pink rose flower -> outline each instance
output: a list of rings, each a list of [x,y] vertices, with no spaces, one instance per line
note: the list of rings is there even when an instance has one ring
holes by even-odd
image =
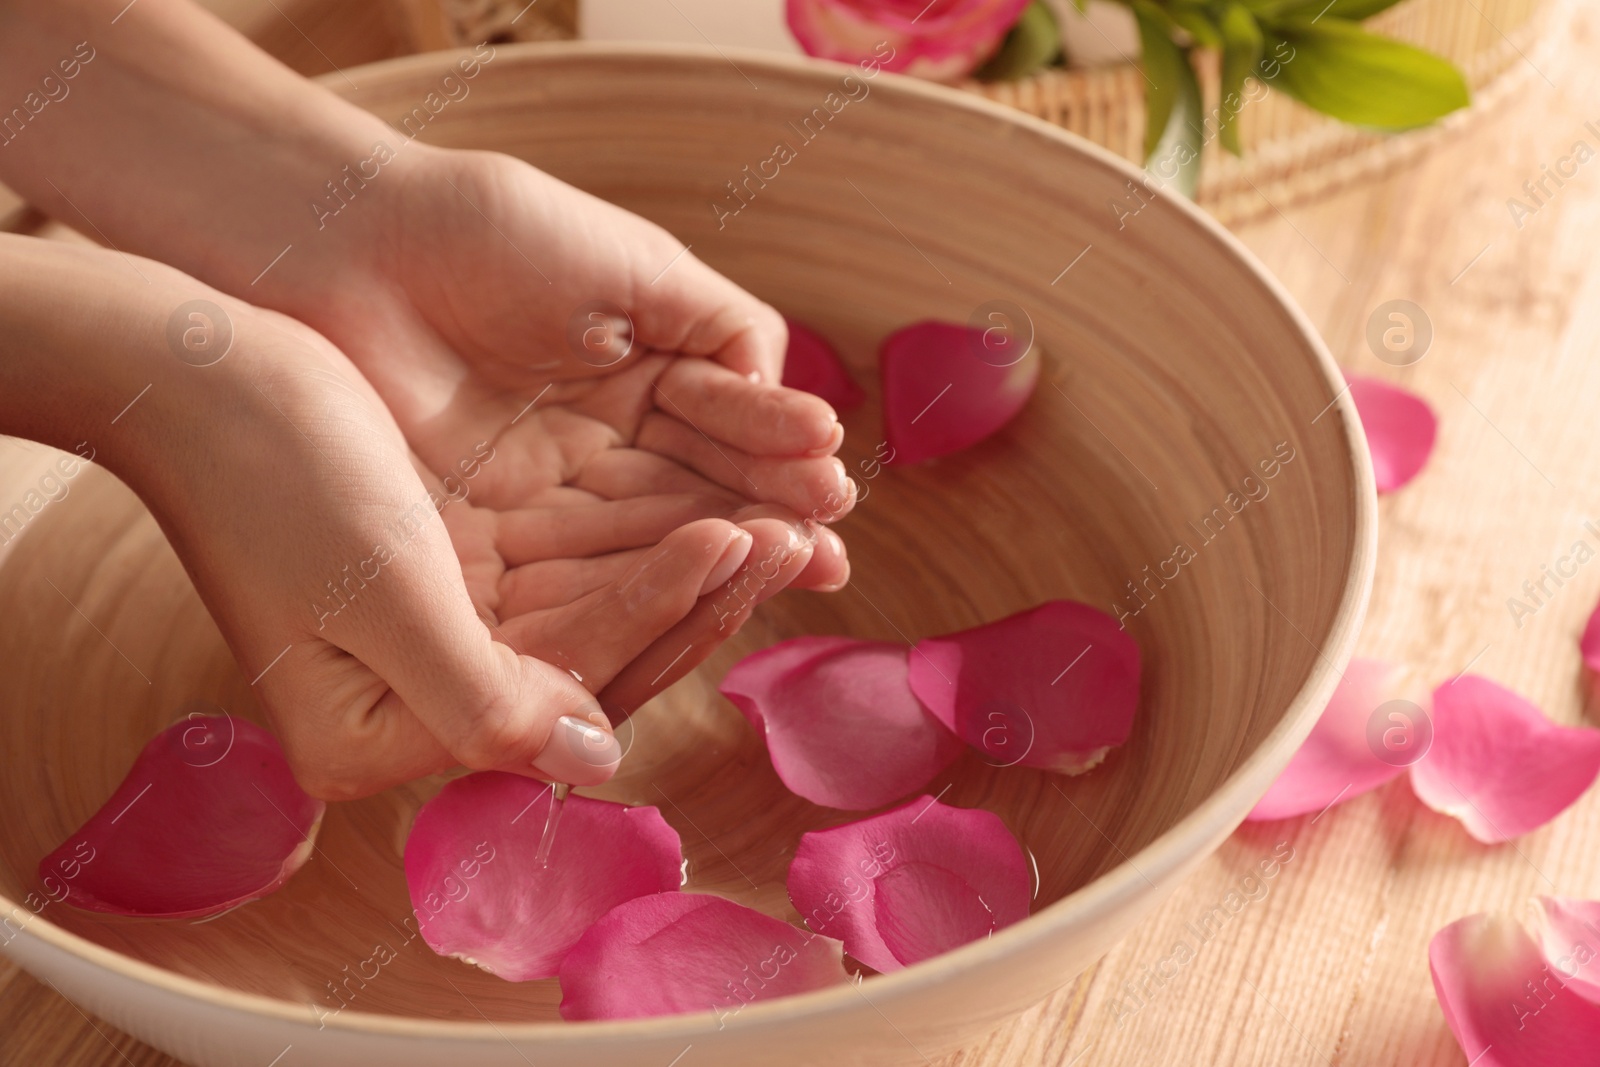
[[[801,46],[812,56],[846,62],[869,64],[882,69],[940,81],[954,81],[972,72],[993,54],[1031,0],[785,0],[788,25]]]

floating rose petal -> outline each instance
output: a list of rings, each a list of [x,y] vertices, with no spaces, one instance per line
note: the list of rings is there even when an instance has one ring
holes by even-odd
[[[1593,1002],[1600,1003],[1600,902],[1547,897],[1539,897],[1536,929],[1545,959],[1572,989]]]
[[[786,18],[791,31],[807,54],[838,61],[860,64],[869,77],[881,69],[950,82],[966,75],[983,63],[995,50],[1028,5],[1029,0],[947,0],[924,3],[907,0],[786,0]]]
[[[1505,841],[1532,831],[1560,814],[1591,786],[1600,772],[1600,730],[1562,727],[1547,720],[1533,704],[1490,680],[1474,675],[1464,675],[1435,689],[1433,696],[1433,745],[1426,758],[1410,767],[1413,790],[1431,808],[1458,818],[1473,837],[1487,843]]]
[[[1527,932],[1514,920],[1504,915],[1474,915],[1451,924],[1437,933],[1429,945],[1429,962],[1437,997],[1447,1021],[1469,1063],[1476,1067],[1592,1067],[1600,1064],[1600,1006],[1584,997],[1551,966]]]
[[[780,778],[791,791],[817,804],[847,810],[869,810],[900,799],[922,788],[961,753],[964,744],[928,713],[912,693],[907,682],[907,648],[902,645],[832,637],[800,637],[746,657],[732,668],[719,688],[765,736],[770,758]]]
[[[1127,740],[1138,703],[1140,659],[1137,643],[1108,615],[1078,602],[1057,600],[983,626],[918,642],[909,658],[909,687],[936,718],[999,765],[1025,765],[1074,775],[1097,764],[1110,748]]]
[[[1580,640],[1580,651],[1583,662],[1591,671],[1600,672],[1600,606],[1597,607],[1590,617]]]
[[[1423,468],[1433,448],[1437,430],[1437,419],[1428,404],[1420,397],[1380,379],[1347,375],[1351,395],[1360,416],[1372,458],[1377,491],[1381,493],[1397,490],[1413,479]]]
[[[894,332],[882,344],[880,354],[885,430],[894,463],[917,463],[963,450],[994,434],[1022,410],[1036,387],[1041,361],[1037,352],[1029,351],[1014,363],[998,366],[988,361],[983,329],[927,320]]]
[[[1336,802],[1351,799],[1390,781],[1427,752],[1421,738],[1427,719],[1421,709],[1402,700],[1388,700],[1394,691],[1395,667],[1376,660],[1356,659],[1351,662],[1314,729],[1269,791],[1251,812],[1246,821],[1276,820],[1324,810]]]
[[[984,937],[1028,916],[1031,884],[1030,867],[1018,843],[998,817],[987,811],[951,807],[925,795],[883,814],[838,827],[803,834],[788,875],[788,890],[792,902],[814,932],[841,939],[848,954],[880,972],[892,971]]]
[[[480,772],[452,781],[420,810],[407,840],[404,859],[407,882],[423,939],[439,954],[460,958],[512,982],[555,976],[563,956],[593,922],[617,904],[645,895],[677,890],[681,882],[681,841],[655,807],[633,807],[572,795],[566,798],[545,866],[536,857],[549,812],[552,788],[544,782],[503,772]]]
[[[666,893],[629,900],[609,912],[585,932],[560,965],[561,1013],[568,1020],[635,1018],[712,1010],[724,1020],[750,1002],[806,992],[845,982],[840,944],[728,900],[704,894]]]
[[[124,915],[186,917],[215,914],[277,890],[310,857],[325,805],[299,789],[276,738],[257,724],[229,716],[196,717],[174,724],[149,741],[112,797],[70,838],[40,862],[39,873],[48,895],[81,908]]]
[[[865,398],[865,393],[850,375],[833,346],[819,334],[793,319],[787,319],[789,338],[782,380],[784,386],[810,392],[826,401],[838,412],[850,410],[860,405]]]

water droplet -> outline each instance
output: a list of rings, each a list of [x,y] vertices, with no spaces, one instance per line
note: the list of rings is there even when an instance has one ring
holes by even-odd
[[[535,860],[539,868],[547,870],[553,841],[570,787],[567,783],[553,783],[551,787],[551,797],[546,821],[538,847],[535,854]]]

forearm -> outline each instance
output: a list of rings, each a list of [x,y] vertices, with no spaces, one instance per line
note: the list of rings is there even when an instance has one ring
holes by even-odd
[[[311,291],[337,283],[339,273],[381,254],[376,214],[356,199],[332,227],[312,206],[329,195],[327,183],[347,180],[345,170],[371,158],[379,142],[396,151],[401,142],[387,125],[279,64],[188,0],[55,0],[46,4],[0,0],[0,178],[44,210],[103,242],[165,262],[251,302],[282,306],[274,297],[289,289]]]
[[[169,338],[171,323],[178,317],[186,329],[200,324],[178,310],[192,300],[207,300],[220,313],[215,301],[236,302],[161,264],[95,248],[0,234],[0,432],[44,443],[92,459],[114,471],[144,497],[166,493],[173,472],[167,458],[197,435],[203,419],[224,423],[239,414],[238,397],[250,395],[231,366],[200,366],[215,354],[218,331],[190,334],[187,349],[180,329],[177,355]]]

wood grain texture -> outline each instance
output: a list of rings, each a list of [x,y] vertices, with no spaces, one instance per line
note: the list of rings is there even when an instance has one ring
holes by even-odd
[[[1594,722],[1580,678],[1575,638],[1600,592],[1600,567],[1586,567],[1518,629],[1505,602],[1580,537],[1582,521],[1600,516],[1600,455],[1594,413],[1600,400],[1600,269],[1592,250],[1600,219],[1600,171],[1586,166],[1518,230],[1505,203],[1579,141],[1600,142],[1583,124],[1600,118],[1600,19],[1585,13],[1557,61],[1543,67],[1524,98],[1482,129],[1382,183],[1255,225],[1241,235],[1291,289],[1346,367],[1400,381],[1428,396],[1442,416],[1439,450],[1421,479],[1383,504],[1379,575],[1360,651],[1406,661],[1430,684],[1469,667],[1522,691],[1562,723]],[[1398,782],[1327,814],[1241,830],[1164,905],[1077,982],[940,1067],[1290,1063],[1458,1065],[1465,1062],[1442,1021],[1426,974],[1425,945],[1438,926],[1475,910],[1518,907],[1531,893],[1600,896],[1600,794],[1592,794],[1552,825],[1509,846],[1478,846],[1451,821],[1424,810]],[[25,976],[9,974],[0,986],[0,1064],[170,1064],[99,1023],[103,1036],[71,1005]],[[1395,297],[1414,300],[1429,313],[1435,332],[1429,355],[1403,372],[1386,366],[1369,351],[1364,335],[1371,310]],[[1270,882],[1246,880],[1281,842],[1294,854]],[[1182,966],[1170,962],[1180,938],[1194,947]]]

